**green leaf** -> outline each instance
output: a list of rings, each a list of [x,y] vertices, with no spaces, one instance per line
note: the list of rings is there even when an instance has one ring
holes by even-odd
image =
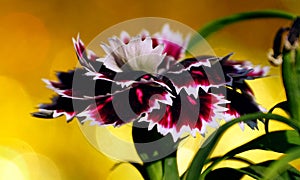
[[[300,137],[298,133],[296,131],[292,130],[283,130],[279,131],[276,131],[265,134],[243,145],[236,148],[236,149],[232,150],[225,155],[231,157],[242,152],[255,149],[268,150],[277,152],[281,153],[285,153],[291,149],[300,146]]]
[[[293,149],[284,156],[278,160],[273,162],[270,166],[265,172],[264,177],[264,179],[268,180],[269,179],[273,179],[277,177],[281,174],[287,171],[292,171],[293,179],[297,179],[295,178],[296,176],[298,180],[300,178],[300,174],[299,171],[295,171],[293,167],[291,167],[288,163],[292,161],[300,158],[300,147],[298,147]]]
[[[218,19],[212,22],[207,24],[201,28],[198,32],[203,38],[207,38],[208,36],[221,29],[231,24],[247,20],[263,18],[280,18],[293,20],[296,16],[292,14],[283,11],[275,10],[258,10],[260,11],[245,12],[232,15]],[[187,49],[189,50],[190,49],[199,42],[199,38],[195,38],[196,36],[191,39]]]
[[[274,169],[273,168],[273,164],[277,164],[278,160],[269,160],[271,161],[266,161],[258,164],[253,167],[252,166],[245,168],[241,168],[248,171],[249,172],[255,173],[261,177],[259,178],[269,179],[267,180],[272,179],[292,180],[296,179],[295,180],[300,178],[300,174],[299,170],[298,170],[292,166],[286,163],[284,166],[285,167],[280,167],[280,169]],[[269,169],[272,169],[274,170],[273,173],[274,173],[272,177],[266,177],[266,175]]]
[[[269,167],[271,165],[277,161],[270,160],[272,161],[267,161],[253,165],[239,169],[227,168],[219,168],[212,171],[207,174],[206,179],[232,179],[230,180],[240,179],[245,175],[247,175],[251,177],[256,179],[260,179],[263,178],[266,171]],[[279,173],[277,172],[276,174],[276,178],[274,176],[272,179],[284,180],[288,180],[299,179],[300,177],[300,173],[297,169],[292,166],[288,164],[287,164],[285,169]]]
[[[266,161],[258,164],[246,167],[241,169],[244,173],[254,178],[258,178],[257,177],[261,178],[265,178],[267,170],[271,168],[273,164],[279,162],[276,160],[269,160],[271,161]],[[282,166],[281,169],[277,169],[277,171],[274,171],[274,173],[272,177],[268,177],[265,179],[282,180],[295,180],[300,178],[300,173],[297,169],[292,166],[288,164],[285,164],[283,168]]]
[[[265,118],[277,120],[277,121],[282,122],[294,128],[299,132],[300,132],[300,128],[293,122],[286,118],[279,115],[273,114],[256,113],[252,114],[248,114],[236,119],[226,123],[218,129],[211,135],[208,138],[201,147],[196,154],[187,172],[186,177],[187,180],[195,180],[199,179],[202,170],[204,165],[205,165],[206,160],[209,156],[222,135],[226,130],[232,126],[237,123],[242,122],[253,119],[263,119]],[[202,179],[206,176],[203,174]]]
[[[243,157],[233,156],[234,157],[230,157],[226,159],[229,160],[238,161],[249,165],[253,165],[255,163],[251,161],[250,160]],[[210,163],[222,158],[224,156],[217,156],[212,158],[211,158],[206,161],[205,164]]]
[[[255,149],[268,150],[277,152],[281,153],[285,153],[289,151],[291,149],[300,146],[300,138],[299,134],[295,131],[291,130],[284,130],[280,131],[275,131],[261,136],[257,138],[230,151],[223,156],[215,160],[203,173],[204,174],[208,173],[210,171],[220,162],[229,158],[233,157],[237,154],[247,151]]]

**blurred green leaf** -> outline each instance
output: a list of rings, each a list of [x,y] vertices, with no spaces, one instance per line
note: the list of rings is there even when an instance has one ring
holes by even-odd
[[[254,139],[249,142],[242,145],[230,151],[223,156],[219,158],[214,160],[214,161],[203,173],[204,175],[211,171],[218,163],[229,158],[233,157],[237,154],[247,151],[255,149],[268,150],[277,152],[281,153],[285,153],[292,149],[296,147],[300,147],[300,137],[298,133],[296,131],[292,130],[283,130],[281,131],[276,131],[266,134]]]
[[[267,161],[250,166],[243,168],[240,169],[248,175],[254,178],[258,178],[256,177],[262,178],[264,177],[266,172],[270,167],[273,163],[277,162],[277,160],[271,160]],[[266,179],[283,180],[288,180],[299,179],[300,177],[300,173],[297,169],[292,166],[288,164],[286,164],[284,169],[281,169],[281,171],[277,171],[274,175],[276,175],[272,178],[268,178]]]
[[[243,157],[233,156],[234,157],[230,157],[226,159],[229,160],[238,161],[249,165],[253,165],[255,163],[250,160]],[[215,156],[217,157],[213,157],[209,159],[206,159],[208,160],[204,163],[208,164],[206,163],[210,163],[222,158],[224,156]]]
[[[146,169],[146,171],[150,180],[161,180],[163,176],[163,174],[162,161],[160,160],[158,161],[157,161],[149,163],[145,163],[144,165]]]
[[[241,122],[247,121],[253,119],[265,119],[265,118],[277,120],[277,121],[282,122],[288,125],[297,130],[297,132],[300,132],[300,128],[293,122],[286,118],[279,115],[273,114],[256,113],[252,114],[248,114],[241,117],[233,120],[226,123],[218,129],[212,134],[211,134],[198,151],[195,156],[186,174],[186,179],[189,180],[197,180],[201,177],[203,180],[205,176],[205,173],[200,176],[201,173],[204,165],[205,165],[206,160],[209,156],[222,135],[226,130],[235,124]]]
[[[300,179],[300,172],[294,168],[289,165],[288,163],[292,161],[300,158],[300,147],[297,147],[288,152],[288,153],[276,161],[274,161],[264,173],[264,179],[266,179],[267,180],[276,178],[282,174],[285,174],[286,171],[291,172],[290,175],[293,177],[288,179]]]
[[[286,94],[289,110],[291,118],[300,125],[300,87],[298,87],[298,75],[297,75],[295,62],[298,60],[300,61],[300,57],[299,54],[295,60],[297,53],[293,50],[284,49],[283,53],[282,74],[283,82]]]
[[[298,133],[296,131],[292,130],[282,130],[280,131],[276,131],[265,134],[259,137],[254,139],[247,143],[234,149],[227,153],[226,154],[225,156],[229,156],[231,157],[242,152],[254,149],[258,149],[267,150],[273,151],[281,153],[285,153],[291,149],[300,146],[300,137]]]
[[[219,168],[209,172],[206,177],[205,179],[224,179],[237,180],[241,179],[244,175],[247,175],[251,177],[256,179],[260,179],[263,178],[265,173],[269,166],[275,162],[277,161],[270,160],[272,161],[267,161],[253,165],[239,169],[227,168]],[[297,169],[292,166],[288,164],[287,164],[285,169],[275,174],[276,176],[272,177],[272,180],[295,180],[300,178],[300,173]]]

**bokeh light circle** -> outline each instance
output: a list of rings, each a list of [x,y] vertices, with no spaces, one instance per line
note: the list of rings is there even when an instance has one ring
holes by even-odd
[[[161,31],[162,27],[167,23],[173,31],[180,32],[183,36],[183,38],[189,35],[193,38],[198,40],[199,43],[192,48],[188,49],[189,56],[195,57],[198,56],[215,56],[214,52],[210,46],[196,31],[184,24],[173,20],[162,18],[149,17],[145,18],[141,18],[125,21],[109,28],[102,32],[97,36],[87,45],[87,49],[91,50],[101,57],[106,55],[100,46],[101,43],[107,43],[107,39],[115,36],[119,36],[122,31],[128,32],[131,36],[135,36],[141,33],[141,31],[146,30],[152,35]],[[132,123],[129,123],[117,128],[109,127],[100,127],[96,125],[91,126],[89,122],[78,125],[89,142],[100,152],[113,159],[121,161],[140,162],[142,161],[136,151],[131,134],[132,128]],[[180,143],[178,153],[183,156],[180,149],[186,148],[193,153],[200,145],[200,144],[206,138],[198,138],[195,146],[189,146],[185,147],[185,142],[192,142],[187,139]],[[76,71],[73,80],[73,87],[80,86],[80,82],[76,82]],[[206,133],[206,137],[216,129],[207,127]],[[162,156],[150,159],[149,161],[157,160],[158,158],[162,158],[173,152],[173,150]],[[80,104],[73,103],[74,109],[80,108]],[[95,89],[91,89],[91,92],[95,93]],[[218,70],[222,71],[222,70],[220,65]],[[205,71],[209,71],[208,67]],[[142,143],[142,145],[146,145],[146,143]],[[156,127],[152,128],[156,130]]]
[[[55,179],[60,180],[61,176],[58,168],[54,162],[49,158],[44,155],[38,153],[34,151],[34,150],[29,144],[24,141],[20,139],[14,138],[2,138],[0,141],[1,146],[0,147],[0,179],[27,180],[51,179]]]

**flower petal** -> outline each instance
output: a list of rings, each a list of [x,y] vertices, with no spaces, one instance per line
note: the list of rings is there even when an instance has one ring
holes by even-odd
[[[87,70],[91,71],[95,71],[103,64],[95,60],[98,59],[98,58],[94,52],[90,50],[86,50],[86,49],[83,42],[81,40],[79,34],[78,35],[76,41],[73,37],[72,41],[73,40],[74,47],[76,51],[76,54],[81,65],[87,69]]]
[[[93,124],[106,125],[110,124],[116,126],[133,121],[150,112],[154,109],[159,109],[159,102],[165,104],[172,104],[171,98],[171,94],[163,88],[154,83],[137,83],[130,89],[117,93],[113,95],[103,96],[95,99],[95,103],[88,106],[86,110],[78,115],[80,117],[84,119],[82,122],[89,120],[93,120]]]
[[[43,81],[46,83],[48,88],[51,89],[61,96],[70,98],[75,99],[83,99],[87,96],[89,97],[93,97],[103,95],[112,94],[121,89],[121,86],[120,86],[112,81],[110,81],[102,79],[96,79],[96,80],[91,77],[85,75],[86,71],[85,69],[81,69],[77,68],[77,69],[67,72],[58,72],[57,75],[59,81],[57,81],[57,82],[44,79]],[[73,79],[75,79],[74,81],[73,83]],[[112,90],[112,86],[114,87]]]
[[[193,96],[197,98],[199,86],[200,88],[207,92],[209,88],[214,87],[218,87],[225,84],[225,80],[224,75],[222,71],[222,67],[218,64],[213,62],[217,61],[217,58],[198,57],[198,59],[194,58],[187,59],[170,67],[170,70],[163,75],[171,80],[176,90],[177,94],[183,89],[190,95],[195,95]]]
[[[245,93],[240,93],[234,90],[227,88],[227,99],[231,102],[226,105],[226,106],[228,109],[225,113],[225,120],[228,121],[246,114],[254,113],[258,112],[262,112],[264,110],[254,101],[253,96],[249,95]],[[257,125],[257,120],[255,119],[247,122],[245,123],[247,124],[253,129],[258,128]]]
[[[220,62],[223,68],[224,73],[228,79],[227,81],[227,85],[232,86],[233,86],[238,83],[243,83],[245,79],[246,80],[249,80],[258,78],[266,76],[269,70],[269,69],[268,65],[262,68],[259,66],[255,66],[255,67],[248,61],[239,61],[229,60],[229,59],[232,54],[230,54],[220,59]]]
[[[195,136],[196,132],[200,132],[201,134],[205,134],[207,124],[208,125],[214,127],[218,126],[216,120],[221,117],[226,108],[221,106],[228,102],[221,96],[216,95],[211,93],[207,93],[203,91],[199,91],[198,98],[195,98],[185,93],[185,91],[181,91],[183,92],[175,98],[173,98],[173,105],[161,104],[160,108],[154,110],[144,117],[139,120],[144,121],[150,122],[149,129],[152,129],[156,124],[159,132],[164,135],[171,133],[172,136],[175,142],[185,133],[189,133]]]
[[[190,37],[190,35],[188,35],[184,40],[181,33],[172,31],[170,28],[169,24],[165,24],[163,27],[161,32],[159,33],[154,34],[153,37],[154,46],[158,45],[159,44],[164,44],[164,51],[162,51],[168,55],[166,56],[170,56],[177,60],[183,57],[187,47]]]
[[[41,104],[39,107],[39,112],[32,114],[36,117],[40,117],[55,118],[65,114],[67,121],[71,121],[77,114],[83,111],[90,102],[91,101],[83,100],[78,100],[60,96],[56,96],[52,98],[52,102],[48,104]],[[75,110],[73,106],[74,102],[76,104],[80,104],[80,106],[77,106]]]
[[[109,39],[109,45],[104,44],[101,46],[107,54],[103,61],[105,66],[114,71],[118,72],[129,71],[127,70],[142,71],[140,70],[150,73],[157,73],[158,66],[162,61],[166,55],[163,55],[163,45],[159,45],[153,48],[152,41],[151,37],[148,36],[143,39],[140,35],[135,37],[131,38],[129,42],[125,44],[121,40],[116,37]]]

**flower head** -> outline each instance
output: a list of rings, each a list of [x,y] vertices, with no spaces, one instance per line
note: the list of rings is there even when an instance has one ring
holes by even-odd
[[[169,25],[165,25],[160,33],[156,33],[152,36],[145,30],[139,35],[132,37],[127,32],[122,32],[120,37],[113,37],[108,39],[108,44],[101,44],[102,49],[107,53],[103,57],[99,57],[91,51],[86,49],[80,38],[73,39],[74,45],[81,67],[68,72],[61,72],[57,73],[58,81],[43,80],[57,93],[50,104],[42,104],[35,116],[46,118],[54,118],[64,114],[69,122],[76,116],[82,123],[90,120],[93,124],[118,126],[134,121],[145,121],[149,123],[149,130],[156,126],[158,131],[164,135],[171,133],[175,142],[183,133],[188,132],[193,135],[197,132],[205,134],[207,126],[218,127],[217,121],[222,119],[229,120],[247,113],[260,111],[259,106],[255,103],[252,92],[245,80],[266,76],[267,68],[253,67],[249,62],[229,60],[230,55],[224,57],[202,56],[184,59],[189,36],[184,39],[180,33],[171,31]],[[248,123],[252,128],[256,127],[255,120]]]

